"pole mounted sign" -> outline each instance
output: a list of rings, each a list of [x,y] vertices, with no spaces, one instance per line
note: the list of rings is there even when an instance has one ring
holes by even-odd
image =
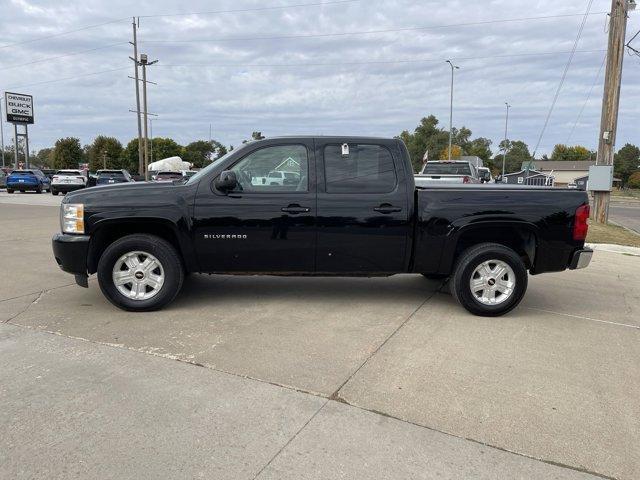
[[[29,148],[28,125],[34,123],[33,98],[31,95],[8,92],[5,92],[5,101],[6,121],[14,124],[14,168],[18,170],[19,166],[18,150],[19,148],[19,138],[24,137],[24,153],[26,168],[29,169]],[[18,133],[18,125],[24,126],[24,133]]]
[[[9,92],[5,92],[6,121],[10,123],[27,124],[34,124],[33,103],[33,98],[31,95],[21,94]]]

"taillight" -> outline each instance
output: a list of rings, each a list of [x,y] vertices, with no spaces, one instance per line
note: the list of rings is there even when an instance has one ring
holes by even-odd
[[[575,213],[574,223],[573,230],[573,239],[576,241],[584,241],[586,238],[588,230],[588,221],[590,213],[590,205],[583,205],[578,207]]]
[[[470,183],[470,177],[468,176],[464,176],[463,179],[463,183],[466,183],[464,184]]]

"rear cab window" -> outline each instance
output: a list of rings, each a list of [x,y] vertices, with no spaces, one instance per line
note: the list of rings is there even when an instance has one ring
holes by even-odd
[[[455,163],[427,163],[424,168],[423,174],[430,175],[465,175],[469,176],[472,174],[470,166],[468,163]]]
[[[388,193],[393,191],[397,184],[396,170],[391,153],[385,146],[373,144],[353,144],[349,143],[348,154],[343,154],[343,144],[327,145],[324,149],[325,184],[327,193]]]

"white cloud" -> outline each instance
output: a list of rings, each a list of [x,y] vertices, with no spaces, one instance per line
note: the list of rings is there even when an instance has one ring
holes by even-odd
[[[432,113],[448,125],[449,68],[442,59],[454,57],[462,69],[456,73],[454,124],[468,126],[476,136],[486,136],[498,143],[503,134],[504,100],[511,102],[510,136],[534,145],[569,54],[510,56],[530,53],[565,52],[571,49],[581,16],[345,36],[246,40],[250,37],[269,37],[380,30],[482,22],[487,20],[583,13],[587,0],[550,1],[503,0],[481,1],[442,1],[364,0],[347,4],[241,13],[142,18],[140,32],[141,50],[161,63],[149,68],[149,78],[159,84],[149,86],[150,110],[160,115],[154,122],[154,135],[171,136],[183,143],[207,137],[210,122],[216,139],[235,146],[256,129],[268,135],[334,133],[392,136],[415,127],[421,117]],[[127,111],[135,106],[130,45],[123,44],[28,66],[6,68],[41,59],[131,40],[131,23],[126,16],[213,10],[208,0],[185,2],[165,0],[131,2],[127,0],[41,1],[13,0],[3,10],[0,46],[123,17],[122,21],[0,50],[0,89],[17,88],[35,97],[36,123],[30,130],[31,144],[36,148],[50,145],[60,136],[78,136],[85,144],[98,134],[115,135],[125,142],[137,134],[135,116]],[[547,153],[555,144],[566,140],[598,71],[607,39],[604,13],[590,16],[578,48],[592,53],[577,53],[540,150]],[[626,57],[618,143],[639,142],[634,126],[639,121],[638,57]],[[603,73],[571,140],[596,148]],[[264,7],[266,2],[252,0],[216,2],[216,10]],[[608,10],[609,0],[595,0],[592,12]],[[640,27],[634,12],[629,23],[629,37]],[[96,76],[89,73],[120,68],[124,69]],[[265,5],[285,5],[287,1],[271,0]],[[35,84],[75,76],[73,80]],[[383,63],[399,59],[407,63]]]

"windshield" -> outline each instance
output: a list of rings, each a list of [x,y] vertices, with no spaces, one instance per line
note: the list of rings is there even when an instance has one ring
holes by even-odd
[[[215,160],[210,164],[206,167],[196,173],[187,180],[186,184],[193,184],[199,181],[202,177],[206,175],[214,169],[231,155],[240,151],[246,147],[249,143],[230,151],[226,154],[219,158]]]
[[[435,163],[431,164],[427,163],[422,173],[428,175],[471,175],[470,167],[468,163]]]

